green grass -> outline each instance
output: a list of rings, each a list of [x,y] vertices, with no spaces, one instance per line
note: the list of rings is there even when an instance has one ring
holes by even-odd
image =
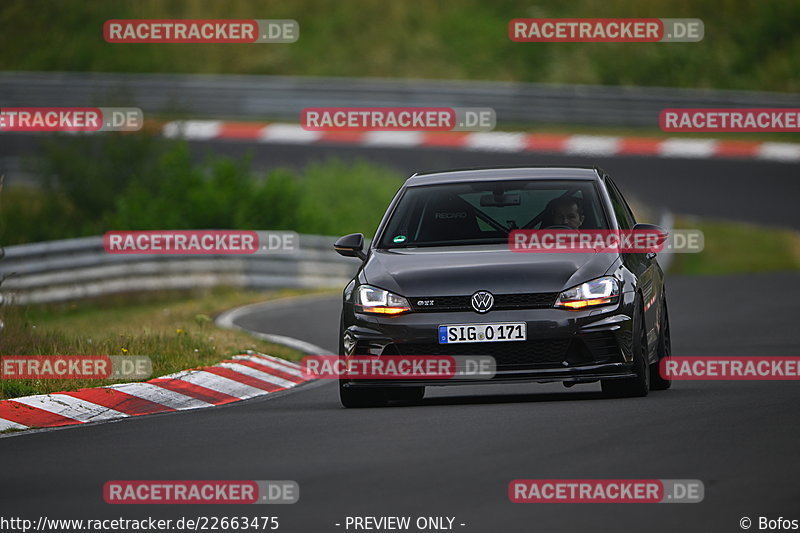
[[[670,271],[674,273],[696,275],[713,275],[800,270],[800,231],[726,221],[715,221],[682,217],[676,220],[676,229],[700,229],[704,234],[704,250],[697,254],[676,254]]]
[[[212,365],[231,356],[250,350],[295,360],[302,356],[298,351],[259,340],[242,331],[218,328],[213,322],[213,316],[235,306],[310,292],[289,290],[260,293],[227,288],[190,292],[173,291],[110,296],[77,302],[19,307],[4,307],[0,309],[0,316],[5,323],[0,355],[145,355],[151,357],[154,377],[202,366]],[[106,385],[114,382],[103,380],[5,380],[0,380],[0,399]]]
[[[99,1],[71,0],[7,0],[0,5],[0,70],[44,70],[261,74],[493,80],[563,83],[751,89],[794,92],[800,89],[800,7],[796,0],[652,0],[644,3],[625,0],[541,0],[531,4],[510,0],[461,0],[415,1],[355,0],[344,2],[332,0],[230,0],[220,4],[197,0],[117,0]],[[253,44],[107,44],[101,37],[102,22],[116,18],[203,18],[296,19],[300,25],[300,40],[292,44],[257,45]],[[700,43],[513,43],[506,34],[510,19],[527,17],[636,17],[703,18],[706,38]]]

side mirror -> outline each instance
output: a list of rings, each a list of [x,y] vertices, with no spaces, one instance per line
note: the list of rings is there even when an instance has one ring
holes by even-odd
[[[658,225],[642,223],[636,223],[633,228],[633,232],[643,232],[654,236],[653,244],[660,248],[666,241],[668,237],[668,231]],[[648,255],[655,256],[655,252],[651,251]]]
[[[661,237],[661,244],[665,241],[668,235],[668,231],[658,225],[642,223],[638,223],[633,226],[633,231],[641,231],[650,233],[657,234]]]
[[[353,233],[339,238],[334,244],[334,248],[336,252],[345,257],[356,257],[362,260],[362,261],[366,259],[366,255],[363,251],[364,243],[364,236],[360,233]]]
[[[644,223],[636,223],[633,228],[634,231],[649,231],[658,232],[666,234],[667,232],[665,229],[657,225]]]

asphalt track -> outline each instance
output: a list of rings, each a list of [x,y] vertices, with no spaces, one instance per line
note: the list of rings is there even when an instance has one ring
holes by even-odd
[[[800,519],[800,464],[798,460],[800,387],[797,382],[708,382],[677,382],[671,390],[636,399],[604,400],[596,384],[565,389],[559,385],[524,385],[434,389],[420,405],[379,409],[346,410],[339,407],[335,385],[316,382],[285,393],[217,408],[129,419],[118,422],[0,437],[0,516],[75,518],[238,516],[279,515],[282,531],[343,531],[346,516],[455,516],[457,532],[532,531],[738,531],[741,516]],[[599,164],[613,174],[630,195],[674,211],[800,227],[794,204],[796,165],[724,160],[681,160],[630,158],[592,158],[450,151],[192,143],[199,157],[209,150],[235,156],[252,149],[256,168],[293,165],[331,156],[347,159],[369,157],[406,171],[496,164]],[[796,324],[800,274],[772,274],[713,277],[669,277],[668,287],[675,355],[799,355],[800,331]],[[103,503],[102,485],[113,479],[291,479],[300,483],[300,502],[290,506],[116,506]],[[705,501],[697,504],[511,504],[506,494],[509,481],[519,478],[616,478],[701,479],[705,485]],[[328,296],[264,309],[239,319],[238,324],[264,332],[292,336],[334,351],[339,298]]]
[[[119,422],[13,436],[1,439],[0,515],[60,518],[220,516],[278,514],[283,531],[342,531],[346,515],[455,516],[458,531],[738,531],[741,516],[799,517],[800,467],[797,457],[799,388],[797,382],[676,382],[672,389],[639,399],[602,399],[597,384],[565,389],[559,385],[524,385],[434,389],[420,405],[348,411],[339,407],[334,383],[314,383],[283,394],[224,407],[131,419]],[[670,278],[668,284],[676,355],[797,355],[800,331],[795,324],[798,274]],[[290,506],[111,506],[102,502],[102,483],[116,479],[293,479],[300,484],[300,502]],[[515,478],[620,478],[701,479],[705,484],[705,501],[695,504],[512,504],[507,500],[507,484]],[[237,322],[264,332],[295,336],[334,350],[338,308],[336,295],[265,308]]]
[[[497,166],[544,165],[598,165],[609,173],[628,197],[633,197],[652,207],[669,209],[676,213],[800,228],[800,215],[794,195],[786,195],[787,191],[798,191],[799,166],[795,164],[752,160],[661,158],[630,156],[588,157],[554,154],[474,151],[428,148],[412,148],[408,149],[326,145],[301,145],[244,143],[220,141],[192,142],[197,157],[211,152],[236,157],[251,156],[255,168],[263,169],[284,166],[299,167],[313,160],[339,159],[344,161],[369,160],[397,169],[409,176],[414,173],[461,168]]]

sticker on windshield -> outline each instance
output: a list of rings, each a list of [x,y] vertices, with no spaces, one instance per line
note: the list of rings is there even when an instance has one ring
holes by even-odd
[[[406,241],[407,237],[403,235],[399,235],[395,237],[394,236],[393,241],[395,243],[402,243]]]

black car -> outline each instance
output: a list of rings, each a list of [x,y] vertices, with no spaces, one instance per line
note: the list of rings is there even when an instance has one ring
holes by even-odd
[[[634,215],[611,178],[602,169],[574,167],[529,167],[460,170],[411,176],[391,202],[370,245],[366,249],[362,233],[344,236],[333,245],[340,255],[360,258],[363,262],[353,280],[344,289],[340,333],[340,356],[385,356],[488,355],[495,358],[496,372],[491,380],[340,380],[340,399],[345,407],[377,406],[392,400],[414,401],[423,398],[425,385],[562,381],[565,386],[600,381],[603,392],[611,396],[646,396],[649,390],[667,389],[671,383],[658,374],[658,360],[670,354],[670,335],[663,273],[653,253],[590,252],[548,253],[520,253],[509,249],[509,235],[517,229],[660,230],[657,226],[636,223]],[[522,326],[506,339],[487,332],[493,324]],[[471,336],[447,328],[468,325]],[[554,204],[562,207],[554,217]]]

